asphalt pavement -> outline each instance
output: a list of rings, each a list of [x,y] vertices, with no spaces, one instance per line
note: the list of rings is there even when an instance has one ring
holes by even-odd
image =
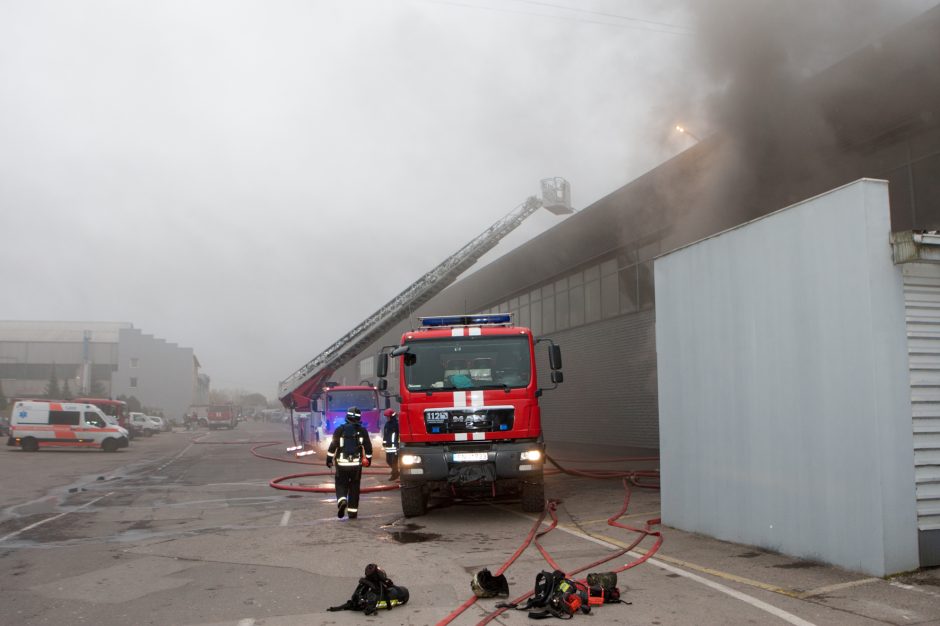
[[[332,485],[319,453],[305,463],[284,463],[251,455],[252,442],[283,441],[255,452],[285,460],[289,431],[283,424],[242,423],[235,431],[172,432],[134,441],[128,449],[112,454],[86,450],[59,450],[25,453],[13,448],[0,448],[0,597],[4,624],[224,624],[241,626],[319,624],[436,624],[471,596],[469,580],[480,568],[498,569],[524,541],[537,517],[522,512],[517,500],[436,501],[426,517],[403,519],[396,490],[365,494],[358,520],[338,520],[332,495],[274,490],[269,483],[275,477],[311,471],[322,475],[285,480],[287,485]],[[649,527],[662,535],[662,545],[650,559],[621,573],[618,582],[627,604],[600,606],[575,621],[607,624],[940,624],[940,580],[935,569],[884,580],[751,547],[723,542],[661,526]],[[658,491],[643,487],[626,488],[620,478],[594,479],[556,473],[547,477],[547,496],[557,502],[558,527],[539,539],[549,558],[568,571],[614,554],[642,537],[635,549],[589,571],[603,571],[642,560],[657,538],[608,524],[629,498],[629,506],[618,523],[641,530],[660,513]],[[372,617],[350,612],[326,612],[327,607],[344,603],[367,563],[376,562],[412,594],[409,604]],[[567,468],[651,469],[656,461],[620,461],[648,451],[549,443],[549,454]],[[552,568],[533,544],[508,568],[507,575],[513,597],[531,589],[538,571]],[[498,599],[478,600],[452,623],[474,625],[493,611]],[[529,624],[525,612],[509,611],[492,621],[497,624]],[[387,485],[387,470],[373,468],[363,486]]]

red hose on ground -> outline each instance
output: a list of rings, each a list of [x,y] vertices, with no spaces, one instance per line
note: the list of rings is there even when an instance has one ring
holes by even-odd
[[[567,575],[571,576],[619,557],[638,546],[648,535],[657,537],[656,543],[644,556],[613,571],[620,572],[635,567],[650,558],[659,548],[662,542],[661,534],[657,531],[651,531],[650,527],[659,523],[659,518],[648,520],[644,529],[639,529],[621,524],[617,520],[625,514],[628,508],[631,495],[630,484],[643,488],[659,489],[658,482],[654,484],[640,482],[642,478],[659,480],[659,470],[583,470],[566,468],[559,464],[558,459],[546,457],[558,470],[544,472],[548,475],[562,473],[574,476],[596,479],[621,478],[626,493],[623,504],[619,512],[607,520],[607,524],[640,534],[631,544],[599,560],[570,571]],[[534,531],[544,520],[546,510],[542,513],[529,535],[517,551],[499,570],[496,575],[502,574],[533,541],[546,562],[554,569],[563,570],[538,541],[557,527],[557,504],[550,500],[546,509],[552,520],[548,528],[539,532]],[[442,626],[450,623],[458,616],[475,603],[478,598],[473,595],[450,614],[436,624]],[[507,608],[501,608],[487,616],[479,624],[485,624],[504,612]],[[658,460],[658,457],[635,457],[614,460],[645,461]],[[514,600],[511,604],[518,604],[532,595],[533,590]]]
[[[530,530],[525,540],[515,552],[503,564],[496,572],[496,576],[503,574],[509,567],[525,550],[532,542],[545,517],[547,511],[552,511],[554,517],[554,511],[557,505],[556,501],[550,500]],[[468,599],[450,614],[436,624],[439,626],[443,626],[450,623],[454,619],[475,603],[478,598],[474,595]]]
[[[334,493],[334,487],[325,487],[305,485],[282,485],[281,482],[287,480],[307,477],[322,476],[333,476],[332,471],[321,471],[319,472],[313,472],[293,474],[275,478],[269,482],[269,486],[282,490],[316,493]],[[369,493],[396,490],[400,488],[398,483],[359,488],[361,493]],[[363,470],[362,474],[373,475],[386,475],[386,472]]]
[[[210,445],[239,445],[254,444],[250,451],[254,457],[286,463],[294,463],[312,466],[318,465],[310,461],[295,459],[289,459],[266,455],[257,452],[259,449],[276,445],[284,445],[279,441],[201,441],[209,433],[205,433],[191,440],[193,444]],[[296,485],[284,485],[279,483],[288,480],[307,477],[332,476],[332,471],[313,472],[301,473],[277,477],[269,481],[269,486],[281,490],[314,493],[334,493],[335,487]],[[396,490],[401,487],[398,483],[386,484],[388,485],[365,486],[360,489],[360,493],[370,493]],[[386,475],[386,471],[378,471],[383,467],[389,469],[391,468],[387,466],[378,466],[376,471],[363,470],[363,474],[370,475]]]
[[[631,493],[628,480],[625,476],[623,483],[626,493],[623,505],[618,513],[607,520],[608,525],[636,532],[640,534],[630,545],[615,552],[597,561],[577,568],[566,573],[569,577],[607,562],[624,554],[635,548],[640,542],[648,536],[656,536],[656,542],[644,555],[610,572],[618,573],[637,566],[649,559],[657,552],[663,541],[661,533],[650,529],[651,526],[659,524],[661,520],[657,518],[648,520],[644,529],[639,529],[621,524],[617,520],[625,514],[628,508]],[[482,626],[488,623],[506,611],[510,607],[502,607],[489,614],[476,625]],[[545,559],[553,569],[562,569],[539,544],[536,538],[536,544]],[[533,595],[534,589],[513,600],[510,604],[517,605]],[[550,528],[542,532],[537,536],[542,537],[557,526],[557,518],[552,509],[553,522]],[[577,582],[585,582],[584,579],[577,579]]]

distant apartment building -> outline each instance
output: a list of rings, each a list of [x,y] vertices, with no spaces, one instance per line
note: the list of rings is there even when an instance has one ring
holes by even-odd
[[[123,322],[0,321],[0,382],[4,395],[11,397],[44,396],[54,375],[60,390],[76,395],[100,395],[105,397],[134,396],[145,407],[161,412],[169,418],[180,418],[197,397],[208,394],[209,377],[199,373],[200,364],[193,350],[143,332]]]

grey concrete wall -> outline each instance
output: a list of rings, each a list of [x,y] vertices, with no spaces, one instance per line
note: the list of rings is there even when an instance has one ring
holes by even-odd
[[[911,569],[918,566],[910,401],[901,271],[892,264],[889,240],[890,224],[887,183],[868,180],[856,182],[662,257],[655,264],[663,522],[668,525],[878,575]]]
[[[144,406],[161,410],[165,416],[173,420],[181,419],[193,402],[195,374],[192,350],[143,333],[135,328],[120,331],[118,369],[112,377],[113,391],[115,395],[135,396]],[[136,378],[136,387],[131,386],[131,378]],[[132,359],[137,359],[136,367],[132,366]]]

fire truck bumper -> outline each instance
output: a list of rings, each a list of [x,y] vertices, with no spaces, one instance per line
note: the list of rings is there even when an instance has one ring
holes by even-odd
[[[423,446],[403,447],[399,449],[400,479],[404,486],[431,482],[446,482],[454,484],[475,484],[496,482],[505,479],[541,478],[545,455],[543,442],[522,442],[440,446]]]

